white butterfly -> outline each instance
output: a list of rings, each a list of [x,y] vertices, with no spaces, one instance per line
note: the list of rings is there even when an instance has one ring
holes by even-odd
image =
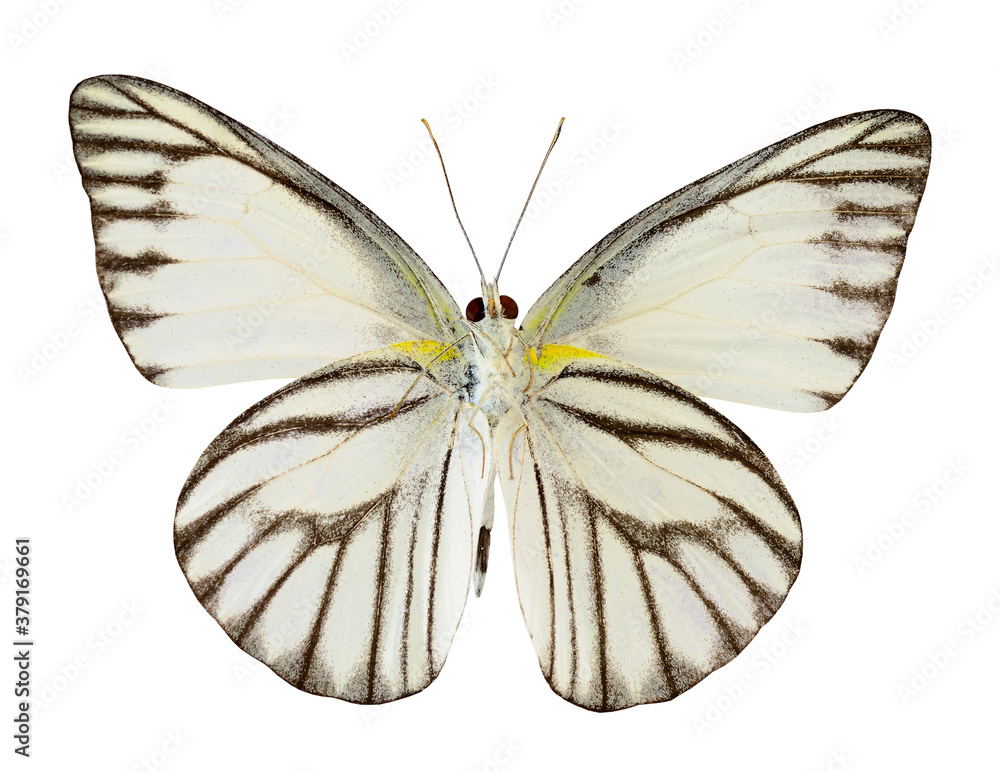
[[[605,711],[672,699],[736,656],[781,605],[801,565],[801,530],[795,506],[771,464],[747,436],[697,396],[798,411],[826,410],[847,392],[868,361],[888,314],[929,165],[931,136],[919,117],[885,109],[837,118],[758,151],[652,205],[600,240],[543,294],[516,329],[516,306],[489,281],[464,315],[434,274],[394,231],[342,189],[262,136],[181,92],[135,77],[103,76],[81,82],[71,97],[70,119],[77,161],[92,204],[98,271],[112,320],[137,369],[156,385],[191,387],[277,377],[299,378],[240,415],[203,453],[179,497],[175,528],[177,558],[197,598],[237,644],[299,689],[361,703],[385,703],[425,689],[443,666],[473,581],[478,595],[486,572],[495,477],[499,475],[507,508],[519,598],[544,677],[557,694],[584,708]]]

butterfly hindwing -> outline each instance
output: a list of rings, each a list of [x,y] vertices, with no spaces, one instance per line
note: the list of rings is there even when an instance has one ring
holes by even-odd
[[[672,699],[736,656],[780,606],[797,574],[801,557],[801,529],[795,505],[766,457],[739,429],[694,396],[648,372],[586,352],[555,346],[541,349],[533,388],[521,409],[510,413],[498,430],[496,449],[510,526],[518,592],[524,616],[544,674],[553,690],[566,699],[590,710],[605,711]]]
[[[338,359],[398,342],[424,339],[453,340],[460,310],[433,273],[399,236],[362,204],[319,173],[252,130],[179,91],[140,78],[106,75],[81,82],[71,96],[70,123],[75,153],[91,204],[99,275],[114,325],[138,369],[157,385],[186,387],[301,375]]]
[[[546,291],[527,314],[523,326],[528,342],[563,344],[599,352],[652,371],[697,394],[768,407],[802,411],[823,410],[841,399],[866,365],[891,308],[908,238],[925,185],[930,159],[930,133],[922,120],[906,112],[884,110],[845,116],[811,128],[746,157],[652,205],[603,238]]]
[[[198,600],[238,645],[301,690],[362,703],[382,703],[422,690],[439,674],[457,628],[469,588],[473,556],[473,510],[478,516],[492,481],[483,476],[482,446],[460,401],[422,374],[417,349],[442,348],[437,343],[393,347],[330,365],[279,390],[238,417],[205,451],[180,494],[175,525],[175,544],[179,563]],[[479,430],[488,431],[479,415]]]

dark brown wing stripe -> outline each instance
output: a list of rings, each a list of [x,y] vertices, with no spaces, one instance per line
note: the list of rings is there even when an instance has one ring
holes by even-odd
[[[437,493],[437,504],[433,530],[433,537],[431,555],[430,588],[429,592],[427,632],[426,643],[427,658],[433,671],[434,665],[433,639],[434,635],[436,578],[440,546],[441,531],[442,525],[441,520],[443,509],[445,491],[446,473],[450,465],[452,454],[452,446],[450,442],[442,467],[441,481]]]

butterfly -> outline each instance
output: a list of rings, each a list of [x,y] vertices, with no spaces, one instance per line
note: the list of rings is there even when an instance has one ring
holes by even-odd
[[[181,389],[269,378],[296,378],[237,417],[204,451],[179,495],[174,531],[177,560],[195,596],[235,643],[298,689],[367,705],[395,700],[426,689],[443,667],[470,592],[483,591],[498,477],[505,501],[519,601],[544,677],[556,694],[583,708],[602,712],[673,699],[737,656],[780,607],[800,569],[802,541],[798,510],[770,461],[744,433],[700,398],[714,398],[791,411],[823,411],[841,400],[867,364],[892,306],[898,277],[930,164],[930,133],[922,120],[904,111],[878,110],[836,118],[753,153],[651,205],[608,234],[555,281],[516,326],[517,304],[481,274],[481,292],[463,312],[428,266],[388,225],[336,184],[251,129],[179,91],[136,77],[106,75],[82,81],[71,95],[70,122],[76,158],[91,205],[98,274],[114,326],[137,369],[153,384]]]

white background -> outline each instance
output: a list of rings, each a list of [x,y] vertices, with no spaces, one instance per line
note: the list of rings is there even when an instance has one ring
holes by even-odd
[[[0,688],[3,768],[72,769],[463,770],[545,770],[569,768],[836,770],[983,768],[995,763],[1000,593],[996,472],[996,258],[997,6],[987,3],[726,1],[685,6],[650,2],[435,2],[428,0],[320,3],[211,0],[159,3],[8,0],[2,13],[3,125],[0,225],[3,276],[5,501],[0,552],[3,607],[11,611],[14,536],[33,538],[34,735],[31,761],[13,758],[13,688]],[[850,112],[891,106],[921,114],[934,134],[934,160],[890,320],[868,369],[841,404],[825,414],[796,414],[719,404],[770,455],[800,507],[806,540],[802,573],[781,610],[740,657],[673,702],[600,716],[565,703],[545,686],[520,615],[501,521],[484,598],[472,601],[441,677],[421,695],[376,710],[300,693],[238,650],[193,598],[173,557],[171,524],[177,492],[203,448],[235,415],[279,385],[273,382],[173,392],[150,385],[134,370],[103,309],[95,273],[88,204],[70,155],[66,102],[78,80],[108,71],[148,77],[182,89],[273,138],[367,203],[419,252],[464,305],[476,289],[476,274],[449,208],[437,162],[421,152],[424,116],[438,132],[464,220],[488,271],[495,267],[556,121],[568,117],[544,180],[568,170],[572,184],[544,196],[516,240],[501,284],[523,309],[586,248],[633,213],[687,183],[802,127]],[[64,499],[114,450],[125,459],[78,507]],[[3,684],[13,683],[13,662],[4,654]],[[8,612],[0,641],[13,636]],[[134,425],[143,441],[125,441]]]

